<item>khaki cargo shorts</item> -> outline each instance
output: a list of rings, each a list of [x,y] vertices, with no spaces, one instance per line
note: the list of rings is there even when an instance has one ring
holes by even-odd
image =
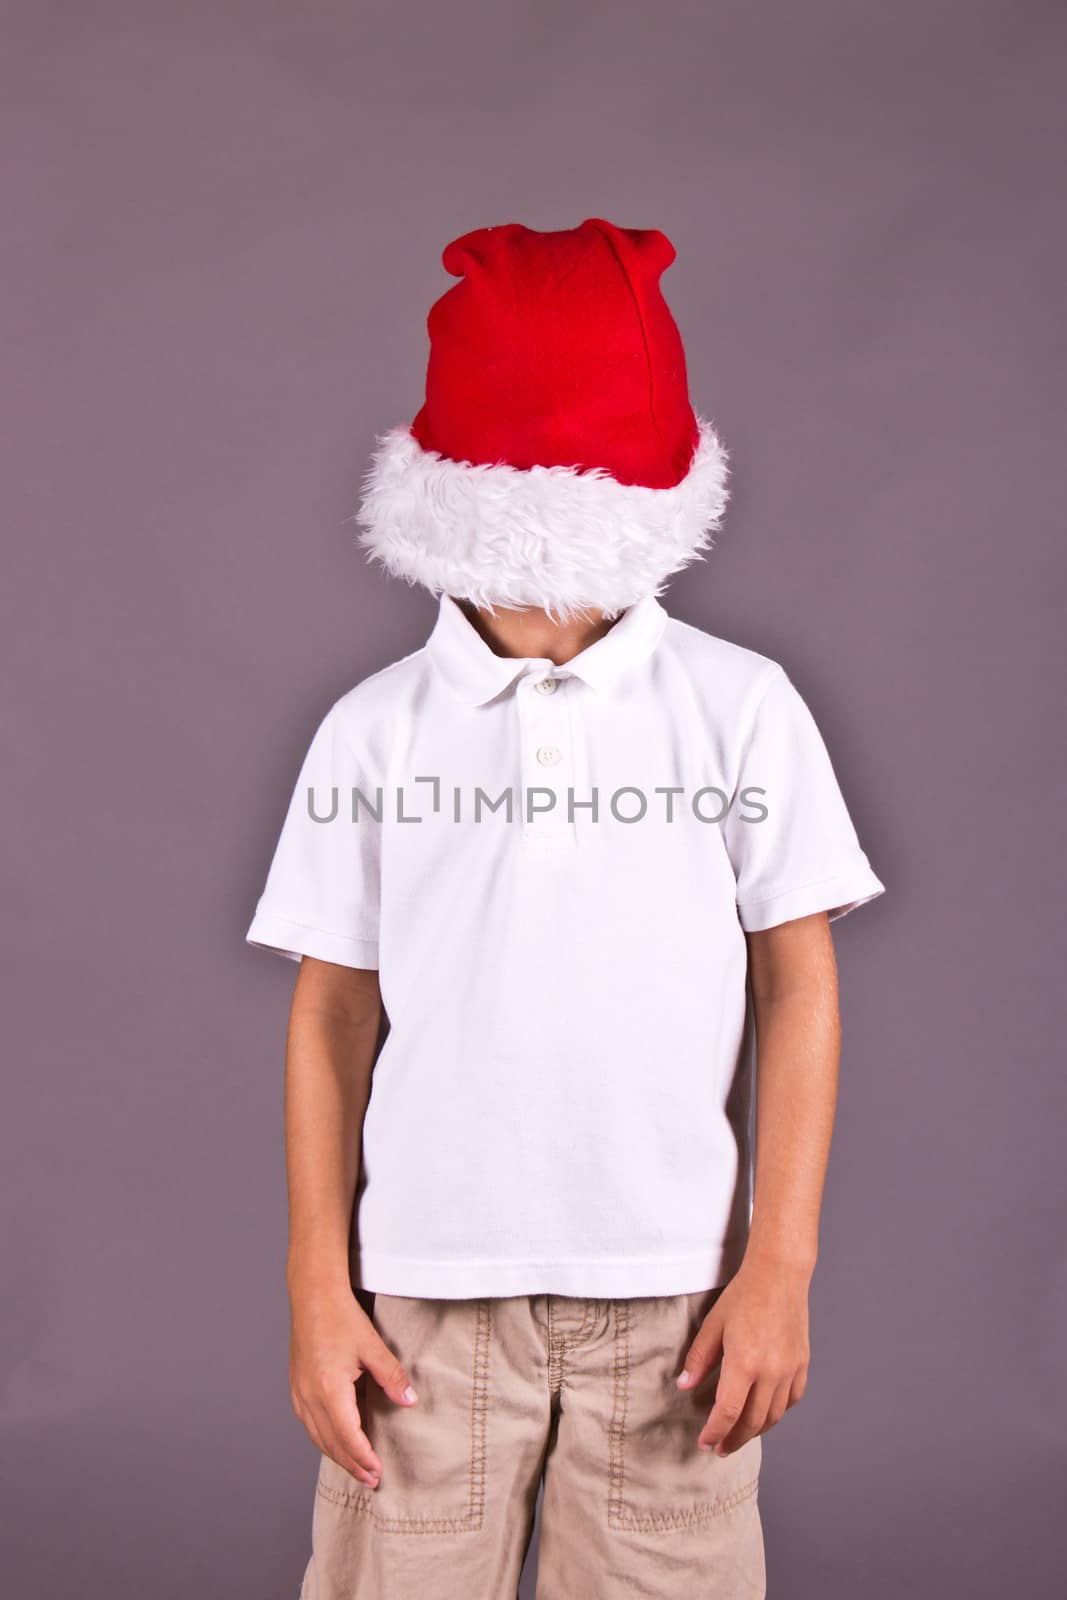
[[[695,1391],[681,1392],[674,1383],[689,1346],[719,1289],[612,1301],[546,1294],[471,1300],[421,1299],[375,1294],[373,1322],[403,1364],[420,1397],[413,1408],[398,1407],[364,1374],[357,1391],[364,1426],[384,1466],[381,1484],[373,1490],[323,1456],[314,1501],[312,1548],[300,1600],[515,1600],[532,1531],[539,1487],[543,1484],[536,1600],[758,1600],[765,1595],[763,1539],[756,1501],[762,1441],[754,1439],[726,1459],[697,1449],[696,1440],[714,1398],[717,1367]]]

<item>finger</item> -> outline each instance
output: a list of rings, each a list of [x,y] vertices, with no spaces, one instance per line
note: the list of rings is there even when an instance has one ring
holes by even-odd
[[[686,1355],[683,1368],[675,1380],[678,1387],[685,1389],[695,1388],[721,1359],[722,1350],[723,1319],[717,1315],[714,1306],[704,1320]]]
[[[294,1404],[294,1409],[298,1418],[315,1448],[322,1453],[326,1453],[324,1443],[319,1429],[315,1420],[307,1408]]]
[[[773,1380],[757,1380],[750,1390],[747,1401],[738,1420],[716,1447],[716,1453],[723,1458],[733,1454],[763,1431],[777,1386]]]
[[[363,1429],[352,1389],[350,1399],[345,1395],[327,1396],[317,1410],[316,1421],[328,1447],[326,1453],[363,1481],[378,1480],[383,1472],[382,1463]]]
[[[775,1426],[781,1421],[790,1405],[791,1381],[785,1381],[776,1386],[761,1433],[765,1433]]]
[[[808,1369],[805,1365],[794,1378],[790,1388],[788,1403],[789,1407],[795,1406],[803,1396],[807,1387]]]
[[[375,1457],[365,1437],[362,1445],[357,1441],[354,1449],[332,1430],[327,1419],[323,1415],[319,1428],[322,1452],[360,1482],[371,1488],[378,1488],[382,1471],[374,1463]]]
[[[323,1452],[324,1446],[321,1431],[313,1414],[311,1406],[304,1401],[294,1388],[290,1392],[293,1411],[316,1448]]]
[[[742,1371],[737,1361],[726,1357],[723,1362],[716,1390],[714,1405],[698,1438],[698,1447],[705,1449],[715,1449],[740,1421],[752,1387],[752,1379]]]
[[[361,1365],[375,1380],[390,1399],[397,1403],[405,1406],[414,1404],[418,1398],[415,1390],[402,1363],[381,1337],[368,1318],[368,1327],[360,1342],[358,1354]]]

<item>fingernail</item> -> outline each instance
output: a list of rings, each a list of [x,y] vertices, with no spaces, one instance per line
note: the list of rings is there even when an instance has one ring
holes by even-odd
[[[417,1394],[413,1387],[409,1383],[403,1392],[403,1399],[409,1403],[417,1400]]]
[[[676,1379],[676,1383],[680,1386],[688,1384],[692,1381],[691,1375],[687,1369],[683,1369]]]
[[[712,1451],[712,1445],[706,1441],[698,1441],[698,1447],[701,1451],[708,1452]]]

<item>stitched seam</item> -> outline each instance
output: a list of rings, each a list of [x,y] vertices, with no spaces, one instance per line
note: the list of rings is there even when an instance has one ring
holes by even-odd
[[[733,791],[736,797],[740,781],[740,774],[743,770],[754,739],[759,713],[772,685],[779,676],[786,677],[784,670],[777,662],[768,662],[766,669],[760,675],[750,693],[754,702],[744,735],[740,742],[737,761],[738,783]]]
[[[615,1526],[631,1530],[650,1531],[668,1531],[707,1522],[733,1509],[754,1495],[758,1486],[758,1477],[729,1494],[714,1501],[696,1505],[680,1511],[639,1515],[635,1513],[627,1513],[618,1519]]]
[[[629,1324],[630,1308],[627,1301],[615,1301],[615,1336],[613,1406],[609,1432],[609,1464],[608,1515],[609,1525],[617,1526],[622,1514],[624,1482],[623,1440],[625,1429],[629,1382]]]
[[[609,1431],[608,1526],[616,1530],[648,1532],[665,1532],[704,1524],[732,1510],[754,1495],[758,1489],[759,1471],[750,1482],[727,1494],[677,1510],[642,1514],[625,1508],[626,1478],[625,1447],[629,1392],[629,1380],[632,1368],[630,1329],[631,1306],[625,1301],[615,1302],[616,1314],[613,1408]]]
[[[474,1344],[471,1416],[471,1448],[469,1462],[468,1510],[464,1516],[447,1517],[382,1515],[377,1509],[376,1498],[378,1491],[337,1489],[323,1482],[321,1468],[316,1493],[323,1501],[366,1518],[382,1531],[406,1534],[427,1534],[478,1531],[483,1525],[486,1495],[489,1364],[492,1313],[490,1299],[478,1301]]]
[[[472,1410],[469,1519],[479,1527],[483,1519],[486,1494],[489,1352],[491,1320],[491,1301],[487,1298],[479,1301],[475,1345],[474,1376],[472,1395]]]
[[[648,394],[648,409],[649,417],[661,448],[665,449],[662,431],[656,413],[656,397],[655,376],[646,324],[641,304],[628,268],[621,256],[614,240],[602,230],[598,230],[610,249],[621,272],[633,305],[646,361],[646,378]]]
[[[474,1267],[500,1265],[497,1257],[474,1258],[465,1256],[430,1259],[388,1252],[370,1251],[376,1261],[430,1267]],[[705,1264],[705,1256],[695,1257],[691,1251],[685,1254],[668,1256],[660,1253],[650,1256],[612,1256],[612,1266],[641,1266],[677,1263],[690,1263]],[[577,1266],[587,1269],[598,1262],[587,1257],[551,1256],[526,1258],[509,1262],[510,1266],[529,1268]],[[746,1236],[743,1231],[733,1230],[723,1241],[726,1245]]]
[[[303,923],[292,918],[272,911],[268,908],[263,911],[262,915],[264,922],[273,922],[305,932],[315,933],[348,944],[365,944],[377,947],[379,940],[376,934],[364,936],[356,934],[339,932],[315,925]]]
[[[814,880],[809,880],[793,886],[777,890],[765,895],[738,900],[737,904],[740,909],[755,908],[786,896],[836,883],[846,884],[851,881],[853,874],[848,869]]]
[[[571,1338],[570,1342],[571,1346],[587,1342],[594,1332],[595,1301],[590,1298],[585,1298],[582,1323],[575,1334]]]
[[[384,1531],[414,1534],[477,1531],[480,1524],[472,1521],[469,1516],[450,1518],[414,1518],[381,1516],[371,1502],[371,1495],[358,1494],[320,1484],[317,1491],[320,1498],[326,1502],[368,1519]]]
[[[563,1337],[554,1337],[550,1344],[549,1357],[549,1378],[550,1394],[553,1398],[558,1396],[563,1386],[563,1368],[565,1345]]]
[[[751,1482],[716,1500],[674,1512],[652,1513],[641,1515],[629,1512],[620,1515],[613,1521],[613,1526],[619,1529],[648,1532],[669,1531],[704,1524],[734,1509],[755,1495],[758,1487],[758,1475]]]
[[[575,1331],[559,1335],[558,1340],[561,1359],[572,1350],[590,1340],[596,1331],[594,1323],[595,1309],[595,1301],[587,1297],[583,1302],[582,1322]]]

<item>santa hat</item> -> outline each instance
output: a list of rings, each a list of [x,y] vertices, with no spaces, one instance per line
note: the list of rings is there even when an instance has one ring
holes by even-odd
[[[412,423],[379,435],[357,514],[361,544],[395,576],[485,607],[541,607],[561,618],[594,606],[612,617],[647,594],[660,593],[666,579],[705,551],[726,507],[726,456],[714,428],[690,406],[683,344],[658,282],[677,252],[660,230],[623,230],[602,219],[587,219],[574,229],[543,233],[516,223],[474,230],[449,243],[441,258],[446,271],[461,279],[432,306],[427,323],[431,343],[424,404]]]

